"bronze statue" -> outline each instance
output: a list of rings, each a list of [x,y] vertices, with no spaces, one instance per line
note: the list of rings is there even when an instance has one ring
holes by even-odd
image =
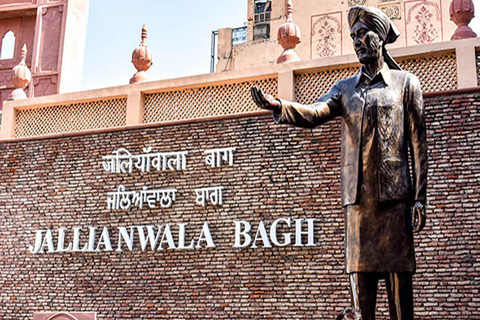
[[[341,196],[345,214],[346,270],[350,277],[351,291],[354,306],[360,309],[364,320],[374,320],[378,280],[386,279],[390,318],[397,320],[413,320],[412,275],[415,271],[413,232],[418,232],[424,228],[426,216],[425,210],[427,175],[427,150],[423,100],[419,81],[413,74],[403,71],[386,50],[385,45],[396,40],[399,34],[392,22],[381,10],[371,7],[357,6],[350,9],[348,19],[355,52],[363,66],[358,75],[341,81],[334,85],[328,93],[321,97],[313,105],[304,105],[270,97],[254,86],[251,90],[254,102],[262,108],[272,110],[274,121],[309,128],[316,127],[336,117],[341,117]],[[408,155],[410,150],[413,178],[410,173]]]

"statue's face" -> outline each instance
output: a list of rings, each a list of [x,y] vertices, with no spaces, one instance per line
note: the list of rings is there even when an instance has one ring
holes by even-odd
[[[373,62],[377,60],[381,57],[382,53],[382,47],[383,43],[377,34],[369,29],[364,23],[358,21],[352,26],[350,35],[353,41],[354,48],[356,53],[359,60],[362,64],[368,64]]]

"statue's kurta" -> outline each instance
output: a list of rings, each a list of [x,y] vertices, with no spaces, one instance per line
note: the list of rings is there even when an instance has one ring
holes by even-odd
[[[286,123],[309,128],[319,125],[337,116],[342,116],[341,195],[346,217],[345,229],[346,233],[346,252],[347,272],[415,272],[415,263],[410,208],[414,201],[425,203],[426,195],[427,158],[422,92],[418,79],[413,75],[405,71],[391,70],[385,64],[380,72],[371,80],[363,70],[356,76],[339,82],[325,95],[320,98],[312,105],[306,106],[281,100],[282,104],[281,112],[274,113],[274,119],[280,123]],[[410,147],[413,180],[410,176],[408,153]]]

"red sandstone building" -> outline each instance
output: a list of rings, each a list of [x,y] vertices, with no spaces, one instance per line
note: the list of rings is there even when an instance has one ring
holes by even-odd
[[[17,40],[27,33],[33,48],[22,65],[20,59],[21,43],[15,42],[14,59],[0,60],[2,75],[18,64],[13,80],[2,87],[2,99],[31,72],[33,80],[28,86],[28,99],[4,101],[0,145],[0,220],[0,313],[3,319],[329,319],[349,304],[348,279],[344,272],[344,222],[339,190],[340,122],[312,130],[276,126],[268,113],[256,109],[248,93],[252,84],[262,87],[267,93],[308,104],[339,80],[359,72],[355,57],[351,54],[305,59],[299,47],[297,55],[302,60],[161,81],[141,81],[148,72],[149,58],[145,30],[140,45],[135,49],[133,61],[139,72],[129,85],[93,91],[62,93],[62,79],[46,93],[61,93],[42,97],[34,79],[61,79],[67,72],[65,53],[68,36],[49,54],[42,59],[42,40],[34,40],[49,24],[41,22],[51,12],[66,17],[76,1],[29,1],[19,4],[0,7],[1,17],[21,25],[14,33]],[[478,214],[480,175],[480,39],[474,38],[450,41],[445,33],[442,41],[416,46],[401,46],[390,51],[400,64],[420,77],[424,91],[430,160],[427,227],[416,239],[417,272],[414,278],[416,316],[421,319],[480,319],[479,283],[480,273],[480,228]],[[380,288],[379,312],[387,318],[386,294]],[[68,17],[54,23],[68,31]],[[250,46],[260,46],[249,32]],[[42,63],[48,60],[57,67],[45,68]],[[34,28],[22,33],[27,24]]]
[[[32,80],[27,89],[28,97],[36,97],[73,91],[77,90],[81,84],[81,76],[83,69],[83,58],[88,6],[88,1],[82,0],[60,0],[56,1],[42,0],[2,0],[0,4],[0,34],[1,38],[0,65],[0,105],[6,100],[14,88],[11,78],[11,69],[20,62],[20,56],[21,48],[25,45],[27,49],[26,63],[32,73]]]

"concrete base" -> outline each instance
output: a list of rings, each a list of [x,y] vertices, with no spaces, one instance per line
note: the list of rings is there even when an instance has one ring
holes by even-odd
[[[283,52],[277,59],[277,64],[292,62],[301,61],[300,57],[297,54],[294,50],[295,49],[288,49],[284,51]]]
[[[19,88],[15,89],[14,89],[9,96],[8,100],[18,100],[27,99],[27,96],[23,89]]]
[[[460,25],[451,38],[451,40],[456,40],[472,38],[476,38],[478,36],[477,35],[468,25],[464,24],[465,25]]]
[[[130,84],[131,84],[148,81],[149,79],[145,71],[138,71],[130,80]]]

